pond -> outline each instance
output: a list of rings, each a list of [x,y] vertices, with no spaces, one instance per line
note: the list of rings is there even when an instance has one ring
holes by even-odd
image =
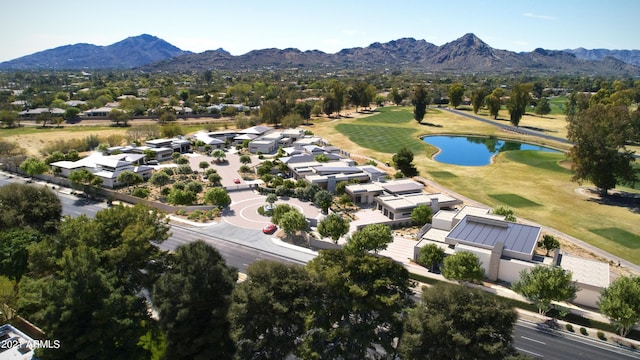
[[[481,166],[490,164],[492,156],[500,152],[507,151],[529,150],[551,152],[560,152],[549,148],[513,141],[509,141],[492,138],[457,136],[426,136],[421,140],[440,149],[440,151],[434,158],[436,161],[449,164],[467,166]]]

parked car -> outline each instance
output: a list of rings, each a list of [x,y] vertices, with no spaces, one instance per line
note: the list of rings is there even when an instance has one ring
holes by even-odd
[[[240,184],[241,182],[242,181],[238,178],[236,178],[232,181],[236,184]]]
[[[268,234],[272,234],[276,231],[277,227],[276,225],[272,224],[267,224],[262,230],[263,233]]]

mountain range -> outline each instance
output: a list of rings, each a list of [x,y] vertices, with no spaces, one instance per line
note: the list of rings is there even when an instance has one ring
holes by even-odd
[[[271,48],[251,51],[243,55],[235,56],[221,49],[207,51],[197,54],[182,50],[154,36],[144,34],[129,38],[108,46],[99,46],[88,44],[66,45],[0,63],[0,70],[77,69],[125,69],[138,68],[144,71],[157,71],[180,72],[186,71],[225,70],[233,71],[244,70],[303,68],[308,69],[378,69],[409,70],[423,72],[490,73],[534,74],[555,74],[633,76],[640,76],[640,50],[577,49],[573,50],[547,50],[539,48],[529,52],[514,52],[492,48],[473,34],[467,34],[440,47],[423,40],[404,38],[384,43],[375,42],[368,46],[344,49],[334,54],[329,54],[318,50],[302,51],[293,48],[281,49]]]
[[[106,46],[100,46],[83,43],[58,47],[0,63],[0,70],[33,70],[56,69],[124,69],[134,68],[181,55],[190,54],[159,38],[151,35],[144,34],[133,37],[129,37],[116,43]]]

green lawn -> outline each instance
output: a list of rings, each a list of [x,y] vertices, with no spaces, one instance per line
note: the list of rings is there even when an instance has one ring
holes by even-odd
[[[510,151],[504,153],[504,156],[511,161],[518,162],[533,167],[559,173],[571,174],[570,170],[559,165],[559,162],[566,159],[565,154],[537,151]]]
[[[380,152],[391,154],[397,152],[400,148],[404,146],[410,149],[416,154],[424,152],[425,148],[425,143],[416,139],[412,136],[416,129],[400,127],[388,127],[370,124],[338,124],[335,129],[347,136],[350,140],[359,145]]]
[[[354,122],[358,124],[363,123],[371,123],[394,124],[402,124],[407,123],[413,121],[413,114],[404,108],[396,107],[384,107],[380,108],[378,113],[374,115],[364,118],[358,119]]]
[[[532,207],[539,206],[543,206],[540,204],[525,198],[516,194],[489,194],[489,198],[490,197],[500,202],[501,202],[510,207],[517,208]]]
[[[549,114],[554,115],[565,114],[566,104],[567,103],[569,99],[565,96],[559,96],[557,97],[553,97],[549,99],[549,104],[551,109],[551,113]]]
[[[640,248],[640,236],[634,234],[622,229],[613,227],[615,228],[610,228],[590,229],[590,231],[598,235],[608,239],[621,245],[628,248],[636,249]]]

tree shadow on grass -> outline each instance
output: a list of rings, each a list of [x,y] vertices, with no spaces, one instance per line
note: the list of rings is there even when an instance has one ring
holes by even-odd
[[[595,189],[590,188],[585,190],[590,195],[588,201],[589,201],[604,205],[620,207],[624,207],[637,214],[640,214],[640,194],[626,192],[624,191],[617,191],[609,195],[603,196]]]
[[[431,123],[427,122],[421,122],[420,125],[428,126],[432,127],[436,127],[440,128],[444,126],[440,124]]]
[[[550,130],[542,128],[531,126],[520,126],[523,128],[530,130],[541,132],[559,132],[556,130]]]

